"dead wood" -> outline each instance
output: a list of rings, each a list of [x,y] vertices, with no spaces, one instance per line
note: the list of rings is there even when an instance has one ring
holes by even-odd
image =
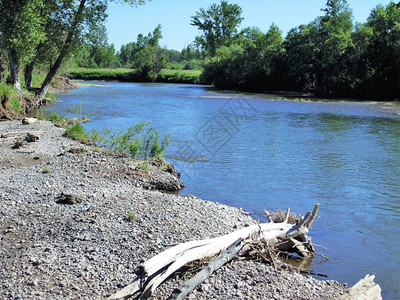
[[[239,253],[243,247],[242,243],[242,239],[239,239],[236,241],[226,249],[222,251],[220,255],[209,263],[209,264],[193,277],[185,282],[183,285],[175,290],[169,300],[183,300],[192,291],[209,277],[218,269],[228,262],[235,258]]]
[[[374,282],[375,275],[366,275],[366,277],[362,279],[356,284],[352,287],[351,287],[349,291],[340,298],[340,300],[354,300],[371,299],[380,300],[382,299],[380,286]]]
[[[316,204],[312,212],[309,211],[297,224],[291,224],[287,223],[288,217],[290,210],[287,211],[284,217],[284,222],[274,223],[273,217],[269,218],[270,222],[246,227],[223,236],[215,238],[188,242],[177,245],[157,255],[140,265],[136,273],[137,277],[127,286],[107,299],[126,299],[131,297],[135,297],[141,299],[146,299],[153,293],[155,289],[174,273],[186,265],[194,261],[212,257],[225,250],[239,240],[239,249],[242,248],[248,250],[252,248],[247,246],[251,243],[264,243],[267,247],[275,247],[280,251],[294,252],[304,257],[311,256],[314,251],[310,238],[307,234],[318,212],[319,204]],[[208,271],[205,271],[193,282],[201,280]],[[222,258],[212,265],[211,270],[220,264]]]

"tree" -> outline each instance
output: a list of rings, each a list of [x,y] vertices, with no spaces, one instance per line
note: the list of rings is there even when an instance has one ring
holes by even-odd
[[[105,13],[109,1],[105,0],[98,1],[92,0],[80,0],[79,5],[74,7],[72,11],[72,16],[69,28],[66,33],[66,37],[63,43],[56,60],[52,65],[44,81],[38,94],[39,100],[40,102],[42,100],[47,92],[49,84],[56,74],[64,59],[70,54],[74,44],[74,41],[79,37],[83,30],[83,25],[85,21],[89,24],[94,24],[103,22],[106,16]],[[114,1],[123,2],[132,5],[144,4],[146,0],[116,0]]]
[[[233,43],[234,38],[238,31],[237,29],[243,19],[241,16],[242,8],[236,4],[230,4],[226,1],[221,1],[221,4],[213,4],[206,10],[203,8],[192,17],[191,25],[197,26],[199,30],[203,32],[202,36],[196,37],[196,44],[206,51],[207,55],[214,56],[218,48],[224,46],[229,46]]]
[[[351,79],[348,72],[351,64],[351,54],[353,46],[352,37],[353,28],[351,11],[345,0],[328,0],[324,11],[325,15],[317,18],[312,22],[307,25],[302,25],[289,31],[285,44],[287,55],[289,73],[303,90],[315,92],[320,95],[328,97],[342,95],[348,92],[349,83]]]
[[[365,55],[367,62],[370,78],[367,79],[367,85],[372,87],[372,91],[384,98],[389,99],[400,99],[400,8],[400,4],[389,3],[386,7],[378,6],[373,10],[367,20],[366,26],[370,31],[371,35],[369,41],[368,46],[365,50]]]
[[[36,47],[44,39],[43,22],[40,15],[40,12],[44,5],[43,0],[2,0],[0,3],[0,44],[2,48],[6,50],[8,54],[11,79],[12,83],[17,90],[21,90],[20,67],[20,63],[29,61],[36,55]]]
[[[133,67],[137,69],[136,73],[139,77],[139,78],[152,81],[156,80],[158,74],[166,63],[166,56],[164,52],[159,45],[159,42],[162,37],[161,28],[160,23],[154,30],[145,37],[143,35],[139,35],[135,46],[136,51],[133,56],[134,60]]]
[[[276,25],[272,24],[267,33],[264,33],[257,28],[246,28],[237,38],[235,43],[229,47],[223,46],[218,49],[215,56],[206,60],[203,76],[203,80],[213,83],[215,86],[223,88],[232,88],[244,90],[256,90],[277,89],[278,83],[276,63],[282,49],[283,40],[279,29]]]

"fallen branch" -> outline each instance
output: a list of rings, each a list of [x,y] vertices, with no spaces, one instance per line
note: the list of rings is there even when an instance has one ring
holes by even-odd
[[[219,256],[215,259],[210,262],[209,264],[193,277],[185,282],[182,286],[175,290],[169,300],[183,300],[187,295],[199,285],[203,282],[209,277],[218,269],[226,263],[230,261],[237,256],[241,249],[243,248],[242,243],[242,239],[239,239],[236,241],[225,250],[223,250]]]
[[[270,222],[246,227],[226,235],[217,238],[193,241],[177,245],[159,254],[140,265],[136,273],[137,277],[127,286],[107,299],[113,300],[120,299],[126,299],[133,296],[143,299],[147,299],[155,290],[162,283],[174,273],[189,263],[194,261],[212,257],[226,249],[240,239],[239,247],[243,247],[246,243],[254,243],[263,241],[269,247],[273,246],[282,251],[295,252],[304,257],[310,256],[314,251],[311,240],[307,235],[310,228],[317,215],[319,204],[316,204],[312,212],[308,212],[297,224],[291,224],[287,223],[288,216],[291,211],[287,211],[283,222],[279,223],[274,223],[273,218],[269,218]]]

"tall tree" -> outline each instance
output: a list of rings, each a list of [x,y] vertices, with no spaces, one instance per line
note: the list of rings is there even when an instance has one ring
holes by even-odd
[[[371,77],[368,82],[380,96],[389,99],[400,99],[400,9],[399,4],[390,3],[385,7],[379,6],[374,9],[367,20],[366,26],[369,27],[372,32],[366,52]]]
[[[40,12],[44,5],[43,0],[0,0],[0,44],[8,53],[11,79],[12,83],[16,89],[21,90],[20,67],[21,62],[29,62],[35,55],[37,46],[44,39],[43,22],[40,15]]]
[[[242,9],[238,4],[230,4],[226,1],[221,1],[221,4],[213,4],[207,9],[201,8],[199,12],[197,12],[195,16],[192,16],[191,25],[196,26],[204,33],[200,36],[196,37],[196,43],[206,51],[208,55],[213,56],[215,55],[218,48],[222,46],[228,46],[232,44],[234,38],[238,31],[238,27],[244,19],[241,17]]]
[[[56,74],[64,59],[70,54],[74,44],[74,41],[79,37],[83,30],[83,25],[85,21],[89,24],[100,23],[104,20],[106,16],[105,11],[109,2],[113,0],[84,0],[80,0],[71,12],[71,21],[68,30],[65,35],[66,37],[63,43],[60,51],[55,61],[51,67],[44,81],[38,94],[39,100],[40,102],[42,100],[47,92],[49,84]],[[114,0],[115,2],[120,2],[135,5],[144,4],[146,0]]]
[[[285,48],[287,52],[287,56],[289,72],[303,89],[325,96],[336,96],[348,92],[350,77],[348,72],[351,62],[350,54],[353,48],[352,35],[353,28],[352,19],[352,14],[346,0],[328,0],[324,11],[325,15],[317,18],[312,22],[307,25],[303,25],[289,31],[285,44]]]

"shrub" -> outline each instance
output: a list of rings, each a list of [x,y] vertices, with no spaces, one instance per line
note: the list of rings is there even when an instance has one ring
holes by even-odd
[[[151,160],[165,157],[164,151],[169,144],[172,136],[164,134],[164,138],[162,140],[157,130],[151,127],[146,130],[146,128],[150,123],[146,122],[142,122],[130,127],[127,131],[122,130],[115,134],[110,134],[113,129],[103,129],[103,133],[93,129],[90,136],[91,141],[97,144],[100,144],[108,147],[112,150],[121,155],[127,157],[135,158],[139,156],[146,160]]]
[[[53,122],[51,123],[56,123],[64,121],[63,120],[63,119],[60,114],[56,113],[52,113],[50,116],[49,121]]]
[[[88,133],[84,130],[82,125],[79,123],[75,123],[75,124],[70,126],[66,128],[66,136],[67,136],[75,140],[77,140],[83,142],[88,142],[90,139],[90,137]]]

